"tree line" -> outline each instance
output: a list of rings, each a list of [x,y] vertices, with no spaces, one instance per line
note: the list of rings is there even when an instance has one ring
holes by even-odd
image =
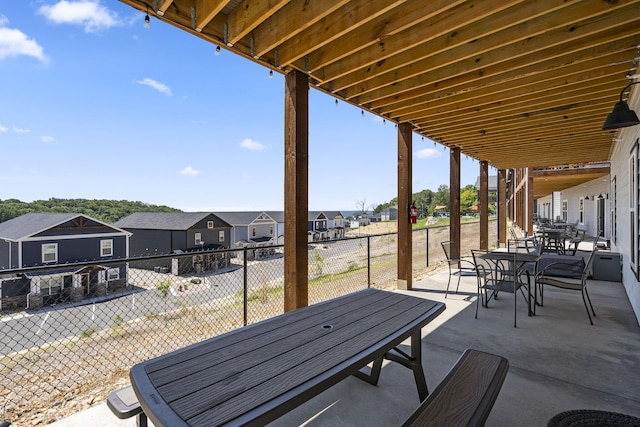
[[[419,218],[424,218],[433,215],[434,211],[439,212],[450,212],[450,193],[448,185],[440,185],[436,191],[427,189],[412,194],[412,200],[415,204],[418,210]],[[474,184],[470,184],[460,189],[460,213],[470,213],[474,212],[471,208],[478,205],[478,191]],[[388,202],[377,205],[374,210],[374,213],[379,213],[389,207],[396,206],[398,202],[397,196]],[[495,212],[495,204],[489,203],[489,212]],[[443,206],[446,208],[436,211],[435,206]],[[495,201],[495,192],[493,194]]]
[[[103,222],[111,224],[135,212],[181,212],[181,210],[162,205],[155,205],[137,201],[94,199],[69,199],[51,198],[47,200],[36,200],[32,202],[25,202],[15,199],[0,200],[0,223],[28,213],[79,213],[94,218]]]

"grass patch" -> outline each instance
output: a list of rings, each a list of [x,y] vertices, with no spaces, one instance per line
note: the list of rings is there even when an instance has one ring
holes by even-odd
[[[89,338],[95,334],[98,330],[98,329],[94,327],[95,328],[90,328],[82,331],[79,335],[80,338]]]

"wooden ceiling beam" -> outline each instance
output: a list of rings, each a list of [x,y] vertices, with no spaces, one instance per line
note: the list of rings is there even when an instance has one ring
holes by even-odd
[[[308,54],[309,71],[317,79],[316,72],[334,62],[349,56],[365,47],[382,42],[386,39],[406,29],[419,24],[464,2],[466,0],[434,0],[427,2],[423,0],[409,0],[390,12],[371,21],[367,26],[355,28],[338,41],[318,50]],[[305,64],[298,61],[294,64],[296,68],[304,69]],[[371,2],[371,7],[375,7],[375,3]]]
[[[629,66],[624,61],[629,59],[634,53],[626,51],[589,61],[589,64],[582,63],[570,65],[562,69],[552,69],[542,73],[524,77],[514,81],[507,81],[488,87],[484,87],[466,92],[453,94],[448,97],[435,97],[423,96],[414,100],[412,105],[398,109],[382,109],[392,117],[399,117],[404,121],[410,121],[420,117],[428,116],[434,123],[438,121],[437,114],[448,106],[452,106],[459,112],[469,112],[469,114],[482,114],[489,110],[503,109],[507,104],[543,98],[547,96],[556,97],[558,92],[567,92],[599,85],[602,80],[611,81],[611,76],[618,73],[622,76]]]
[[[278,48],[279,65],[285,67],[302,58],[306,55],[327,45],[337,40],[358,28],[391,11],[407,1],[405,0],[378,0],[374,3],[369,0],[352,0],[330,16],[324,18],[313,25],[297,37],[283,42]]]
[[[227,34],[225,43],[229,46],[233,46],[235,44],[289,3],[289,0],[244,0],[227,16]]]
[[[516,115],[508,117],[497,116],[492,119],[487,118],[480,122],[464,119],[455,118],[455,120],[450,120],[450,125],[445,128],[440,126],[432,127],[416,123],[415,127],[421,129],[437,129],[438,135],[449,135],[453,132],[463,132],[470,135],[485,135],[489,133],[494,134],[510,128],[521,123],[526,115],[518,111]],[[607,110],[611,104],[601,93],[600,98],[608,101],[597,105],[589,103],[590,100],[588,94],[580,99],[571,99],[566,101],[573,105],[586,105],[579,113],[574,109],[568,117],[562,122],[555,123],[556,126],[571,125],[581,120],[584,116],[596,114],[607,114]],[[546,109],[549,110],[558,108],[558,104]],[[539,106],[537,111],[543,111],[542,106]],[[461,129],[460,122],[466,125]],[[537,120],[542,116],[534,116]],[[548,123],[550,119],[546,119]]]
[[[332,86],[338,90],[344,90],[379,76],[384,80],[388,79],[384,74],[406,67],[420,60],[424,60],[435,55],[469,43],[474,43],[478,40],[491,34],[500,32],[541,14],[560,7],[565,7],[571,3],[561,0],[551,1],[508,4],[501,5],[505,7],[487,16],[478,16],[477,21],[471,25],[471,20],[459,19],[457,15],[452,16],[454,23],[451,28],[436,37],[430,36],[434,40],[425,39],[402,54],[395,54],[382,61],[372,61],[365,67],[360,67],[347,75],[343,75],[339,77],[331,77],[331,67],[325,69],[325,78],[332,81]],[[388,50],[393,53],[392,45]],[[340,65],[334,62],[333,66]],[[473,14],[472,8],[468,10]],[[403,40],[398,40],[401,45]],[[463,22],[466,26],[460,26]],[[482,53],[478,50],[476,54]],[[374,51],[370,54],[378,53]],[[389,45],[388,41],[385,47]]]
[[[561,55],[554,55],[539,62],[533,63],[525,59],[519,58],[504,64],[493,64],[469,75],[461,75],[444,80],[437,80],[418,90],[414,93],[406,92],[384,102],[375,102],[365,105],[374,111],[378,109],[391,110],[398,109],[404,106],[432,102],[437,99],[465,93],[473,93],[479,90],[490,91],[496,85],[505,84],[507,88],[509,84],[517,87],[523,82],[537,81],[559,77],[563,75],[591,69],[595,65],[586,62],[595,60],[597,65],[599,58],[605,58],[612,54],[623,52],[623,58],[616,62],[624,61],[625,54],[629,67],[637,51],[637,35],[629,35],[620,39],[615,38]],[[602,67],[612,64],[604,62]],[[584,70],[580,67],[585,63]]]
[[[291,0],[290,2],[252,31],[254,42],[253,54],[254,58],[262,57],[285,41],[297,36],[305,30],[323,18],[330,15],[338,9],[348,3],[349,0],[325,0],[321,1],[297,0]]]
[[[509,104],[507,113],[503,108],[494,112],[486,111],[474,117],[472,113],[461,115],[456,114],[454,122],[450,117],[442,116],[435,122],[431,120],[420,122],[420,126],[427,129],[437,129],[442,132],[457,128],[455,122],[468,122],[467,129],[482,129],[496,125],[503,121],[519,120],[524,116],[528,115],[530,111],[542,111],[557,108],[562,105],[570,105],[583,104],[593,99],[593,97],[609,100],[609,95],[618,86],[616,82],[611,82],[611,79],[603,78],[601,86],[595,87],[585,87],[575,91],[551,95],[547,98],[541,95],[539,99],[535,100],[525,100],[516,104]]]
[[[518,133],[527,133],[527,137],[537,137],[545,133],[549,124],[553,124],[551,134],[555,131],[558,135],[567,133],[565,129],[573,125],[576,126],[583,122],[585,117],[589,117],[592,119],[589,128],[591,131],[598,130],[593,128],[593,123],[597,117],[601,117],[603,123],[606,116],[608,103],[601,103],[602,109],[593,111],[589,106],[576,110],[571,117],[565,115],[561,112],[557,112],[545,114],[538,116],[505,123],[501,126],[492,127],[490,130],[485,129],[466,132],[464,129],[464,122],[461,122],[460,130],[444,132],[439,130],[434,135],[452,144],[463,144],[468,141],[471,144],[486,141],[512,141],[514,136],[519,137]]]
[[[230,0],[195,0],[196,26],[195,30],[199,32],[204,28],[226,7]]]
[[[468,47],[457,54],[463,57],[451,64],[451,58],[443,58],[452,52],[445,52],[440,59],[450,64],[441,68],[431,57],[428,64],[415,63],[406,71],[394,73],[395,78],[393,86],[380,81],[375,87],[374,79],[349,91],[348,98],[358,96],[360,103],[365,104],[385,100],[389,103],[396,101],[400,93],[416,91],[430,82],[448,79],[454,76],[479,72],[488,65],[502,64],[503,69],[518,60],[522,63],[528,65],[537,63],[555,56],[561,56],[621,37],[636,34],[640,17],[625,7],[595,18],[591,18],[568,28],[564,27],[504,46],[499,49],[488,51],[480,55],[469,57]],[[404,74],[413,76],[406,79]],[[631,9],[638,5],[630,5]]]
[[[154,0],[155,11],[159,16],[163,16],[166,12],[170,6],[172,4],[173,0]]]
[[[602,176],[610,173],[610,167],[590,167],[586,166],[585,167],[575,168],[557,169],[549,170],[550,169],[539,170],[533,169],[528,173],[535,178],[551,177],[555,178],[564,179],[565,176],[588,175]]]
[[[480,0],[472,0],[458,5],[389,37],[381,37],[379,43],[372,44],[353,53],[314,72],[314,76],[321,82],[327,82],[352,73],[363,68],[365,72],[377,69],[376,64],[382,64],[395,58],[401,58],[396,61],[406,64],[416,60],[414,47],[431,46],[431,40],[439,38],[451,43],[458,43],[457,32],[464,27],[522,1],[523,0],[511,0],[498,3],[484,2]],[[427,53],[424,49],[419,49],[422,54]],[[338,90],[343,89],[344,85],[335,89]]]

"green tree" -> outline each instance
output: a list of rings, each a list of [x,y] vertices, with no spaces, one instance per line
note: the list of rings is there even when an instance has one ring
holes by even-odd
[[[434,208],[439,205],[446,206],[446,211],[450,210],[449,209],[449,202],[450,196],[449,187],[445,185],[439,185],[437,192],[433,196],[431,204],[431,212],[433,212]]]
[[[477,190],[475,186],[470,184],[461,189],[460,194],[460,212],[468,212],[471,207],[478,204],[478,195]]]

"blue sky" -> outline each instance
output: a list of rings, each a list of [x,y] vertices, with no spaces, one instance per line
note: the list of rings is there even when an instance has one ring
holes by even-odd
[[[171,206],[188,211],[229,210],[282,210],[284,197],[283,116],[283,76],[277,73],[269,79],[269,70],[223,49],[217,56],[215,46],[151,17],[150,29],[143,26],[144,14],[115,0],[0,0],[0,199],[16,198],[27,202],[48,197],[129,200]],[[397,194],[397,133],[395,125],[345,103],[312,89],[310,95],[309,166],[309,207],[313,210],[355,210],[358,202],[364,199],[368,206],[386,202]],[[414,134],[413,192],[449,184],[449,151]],[[462,186],[475,183],[479,163],[462,155]]]

